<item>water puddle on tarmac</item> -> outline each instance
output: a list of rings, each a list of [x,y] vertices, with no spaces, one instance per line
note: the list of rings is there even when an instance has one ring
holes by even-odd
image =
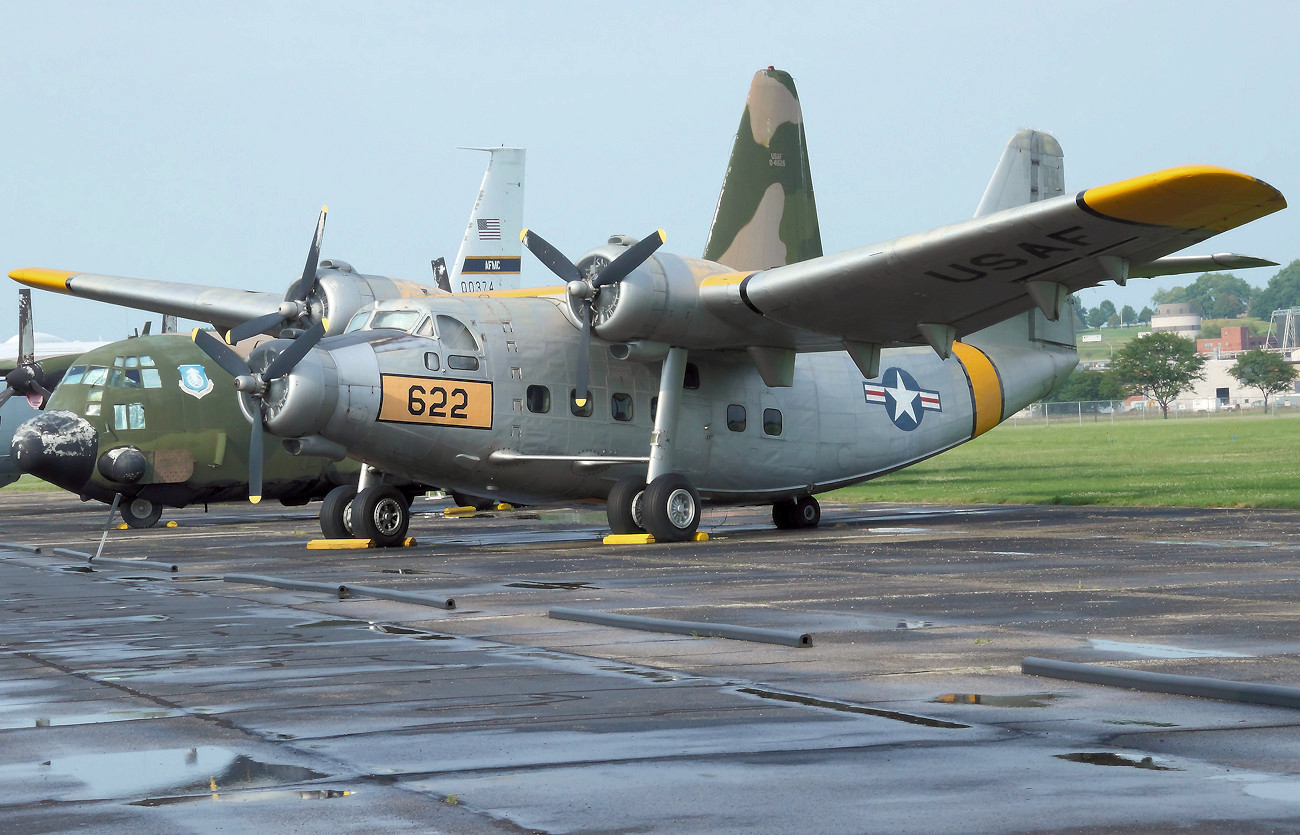
[[[598,588],[587,582],[554,582],[532,581],[519,581],[503,584],[507,587],[516,588],[547,590],[593,590]]]
[[[616,672],[644,678],[656,683],[670,683],[678,681],[677,677],[666,672],[622,666],[601,666],[597,668],[603,671]]]
[[[971,726],[936,719],[893,711],[884,710],[846,703],[793,694],[748,687],[741,687],[736,690],[741,693],[762,698],[843,712],[875,716],[922,726],[951,729],[965,729]]]
[[[164,749],[55,757],[38,767],[41,773],[75,779],[84,785],[80,790],[73,790],[71,799],[82,799],[139,795],[203,795],[207,797],[222,792],[275,787],[319,779],[329,776],[306,767],[263,762],[231,749],[217,746],[202,746],[188,749]]]
[[[1063,698],[1061,694],[1046,693],[1006,696],[993,696],[974,694],[943,694],[932,701],[936,703],[949,704],[975,704],[998,707],[1029,708],[1037,708],[1046,707]]]
[[[346,619],[331,619],[295,624],[293,628],[306,629],[341,627],[355,627],[388,634],[412,637],[418,640],[455,640],[455,636],[450,636],[423,630],[369,621]]]
[[[178,709],[123,709],[90,713],[36,718],[33,726],[38,728],[83,725],[140,720],[173,718],[187,715],[186,711]],[[24,724],[10,723],[0,718],[0,729],[15,729],[21,727],[33,727],[32,720],[27,720]]]
[[[431,575],[435,573],[431,571],[419,569],[401,568],[389,568],[385,569],[381,569],[379,573],[387,574],[410,575]]]
[[[1057,758],[1073,762],[1102,766],[1119,767],[1131,767],[1141,769],[1159,771],[1181,771],[1181,769],[1157,764],[1152,757],[1146,756],[1139,759],[1112,752],[1081,752],[1077,753],[1053,755]]]
[[[1190,649],[1175,646],[1139,643],[1133,643],[1096,639],[1089,639],[1092,648],[1101,651],[1126,653],[1151,658],[1177,659],[1182,658],[1210,658],[1214,657],[1235,658],[1248,658],[1254,656],[1223,651]]]

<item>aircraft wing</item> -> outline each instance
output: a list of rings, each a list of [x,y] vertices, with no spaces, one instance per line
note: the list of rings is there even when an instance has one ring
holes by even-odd
[[[1189,165],[1000,212],[879,244],[734,278],[744,305],[774,322],[838,339],[888,346],[930,343],[943,353],[952,340],[1038,306],[1052,319],[1064,295],[1111,280],[1124,281],[1131,277],[1271,264],[1239,256],[1163,257],[1287,206],[1279,191],[1260,180],[1222,168]]]
[[[224,331],[235,325],[276,311],[283,299],[283,293],[270,293],[201,286],[144,279],[130,278],[38,268],[15,269],[8,274],[13,280],[28,286],[57,293],[211,323]]]

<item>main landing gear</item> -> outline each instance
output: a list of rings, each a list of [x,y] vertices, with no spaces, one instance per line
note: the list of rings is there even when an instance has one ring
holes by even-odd
[[[128,500],[120,505],[119,510],[123,519],[130,528],[148,528],[154,526],[160,519],[162,512],[162,507],[158,504],[147,499],[136,497]]]
[[[701,502],[697,491],[684,475],[672,471],[672,446],[676,433],[685,368],[686,349],[674,347],[669,350],[662,366],[658,401],[646,480],[625,479],[615,483],[607,499],[607,516],[612,532],[618,534],[649,533],[658,542],[678,542],[694,539],[701,516]]]
[[[820,505],[813,496],[805,496],[797,500],[783,500],[772,503],[772,516],[775,526],[779,529],[787,530],[792,529],[804,529],[817,527],[820,521]]]
[[[404,543],[410,520],[410,498],[396,487],[381,481],[382,474],[368,466],[364,466],[358,487],[343,485],[335,488],[326,495],[320,510],[320,524],[323,536],[328,539],[340,539],[355,538],[372,540],[376,547],[393,547]]]

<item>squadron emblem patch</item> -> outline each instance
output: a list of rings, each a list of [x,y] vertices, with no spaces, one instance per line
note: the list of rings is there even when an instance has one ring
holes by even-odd
[[[179,386],[183,392],[200,400],[214,389],[214,382],[207,376],[205,367],[201,365],[179,365],[178,369],[180,376]]]
[[[939,391],[923,390],[908,372],[896,367],[891,367],[883,374],[879,383],[864,382],[864,392],[866,403],[884,406],[887,414],[896,427],[904,431],[911,431],[919,427],[926,411],[942,411]]]

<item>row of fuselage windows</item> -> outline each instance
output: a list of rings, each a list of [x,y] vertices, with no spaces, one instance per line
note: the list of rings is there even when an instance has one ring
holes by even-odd
[[[551,392],[548,387],[540,385],[529,385],[526,390],[526,406],[529,412],[540,414],[550,413],[552,406]],[[633,421],[633,397],[628,393],[616,392],[610,395],[610,415],[614,421],[627,422]],[[727,406],[726,419],[727,428],[734,432],[744,432],[748,426],[747,411],[745,405],[732,403]],[[763,413],[763,433],[770,436],[780,436],[784,427],[781,410],[774,408],[764,408]],[[569,409],[571,414],[578,417],[591,417],[594,413],[594,400],[588,390],[584,405],[578,406],[576,389],[569,389]],[[658,396],[650,399],[650,420],[655,420]]]
[[[126,388],[161,388],[161,381],[158,369],[154,365],[151,355],[121,356],[115,358],[111,366],[97,365],[75,365],[70,368],[61,380],[61,384],[77,384]]]

